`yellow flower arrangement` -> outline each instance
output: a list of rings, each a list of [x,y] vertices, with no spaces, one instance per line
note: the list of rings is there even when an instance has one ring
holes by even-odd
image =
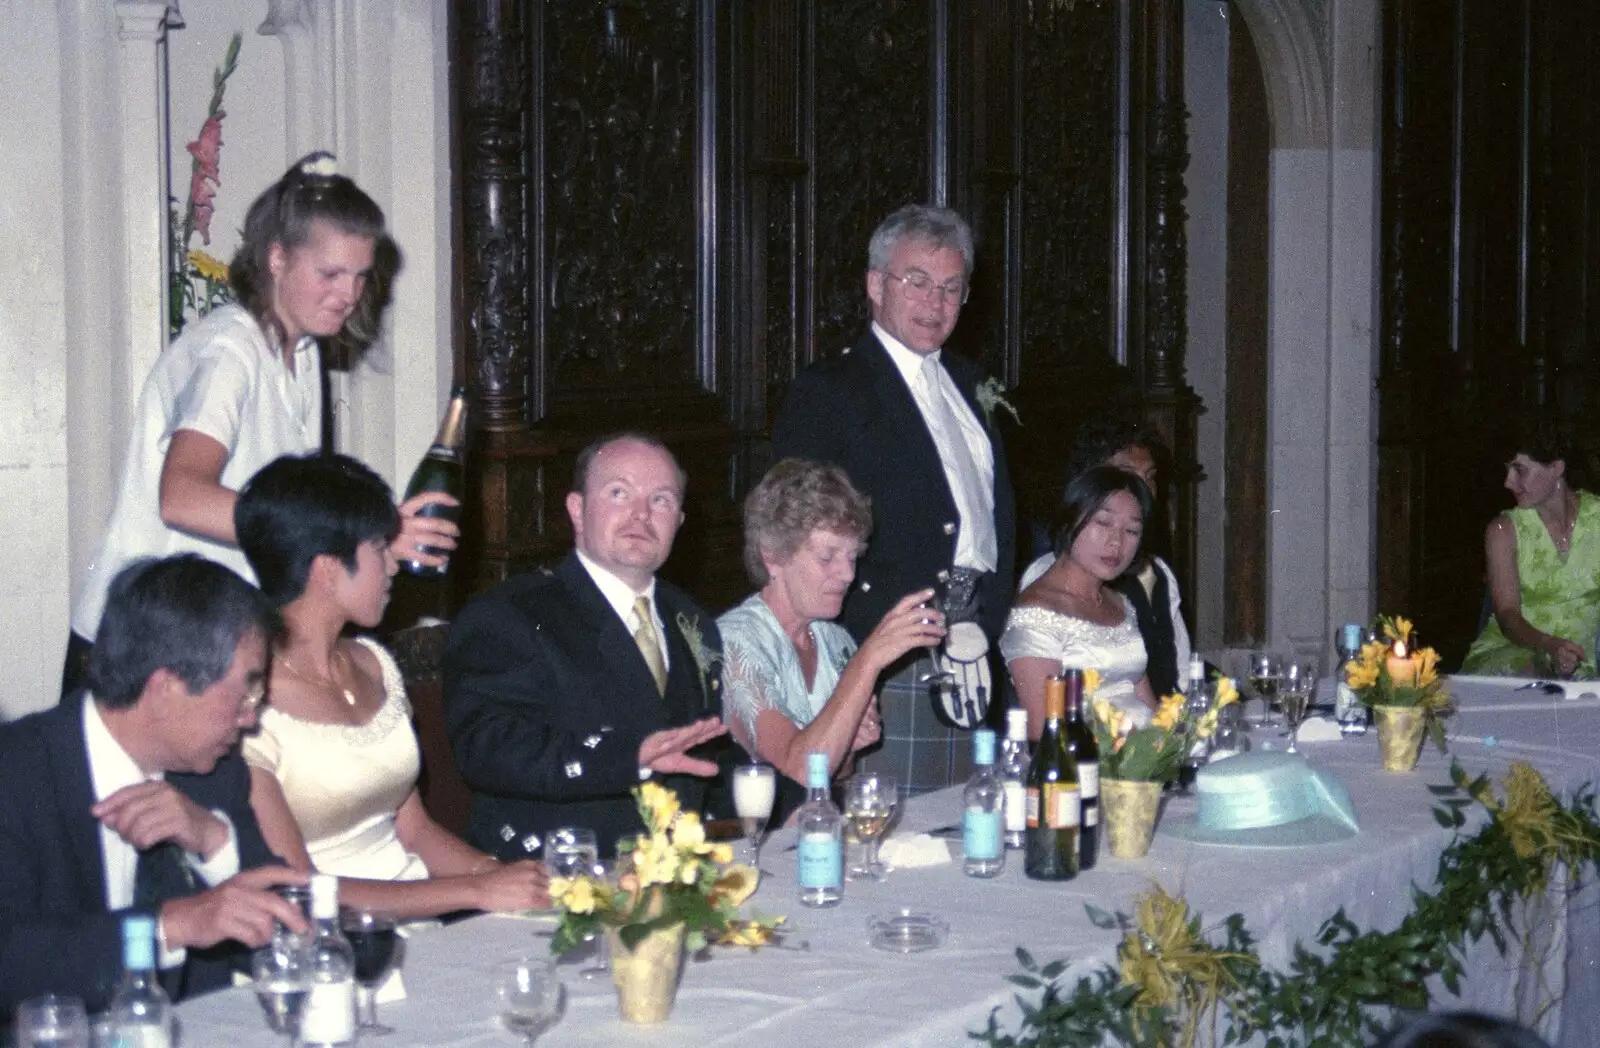
[[[733,863],[729,844],[709,841],[699,814],[683,811],[675,792],[649,781],[634,790],[637,808],[647,831],[619,844],[621,874],[614,884],[591,875],[552,878],[548,893],[562,916],[551,949],[558,954],[570,949],[602,927],[616,928],[624,945],[631,950],[652,931],[684,924],[688,949],[698,952],[711,942],[755,948],[772,940],[785,918],[741,918],[739,908],[755,891],[760,876],[750,867]]]
[[[1215,949],[1202,936],[1199,917],[1191,913],[1184,898],[1171,896],[1157,883],[1136,899],[1136,919],[1118,949],[1120,984],[1135,989],[1135,1024],[1157,1009],[1175,1023],[1168,1031],[1176,1048],[1191,1048],[1209,1026],[1221,998],[1241,985],[1233,967],[1254,967],[1257,961],[1248,954]]]
[[[1238,693],[1230,678],[1216,678],[1216,698],[1210,709],[1198,717],[1191,716],[1184,694],[1176,693],[1163,697],[1148,726],[1135,728],[1127,714],[1103,699],[1093,698],[1100,681],[1100,674],[1090,670],[1085,672],[1084,694],[1090,698],[1091,722],[1100,755],[1101,773],[1105,778],[1142,781],[1167,781],[1176,777],[1179,766],[1198,740],[1209,739],[1216,731],[1220,710],[1238,701]]]
[[[1403,617],[1379,616],[1378,622],[1382,636],[1364,644],[1345,669],[1345,682],[1365,705],[1372,706],[1416,707],[1423,711],[1436,744],[1444,751],[1443,719],[1455,710],[1438,668],[1438,655],[1434,648],[1416,646],[1413,622]],[[1397,668],[1403,672],[1398,681],[1393,674]]]

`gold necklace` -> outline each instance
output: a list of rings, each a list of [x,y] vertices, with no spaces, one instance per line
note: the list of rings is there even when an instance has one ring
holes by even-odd
[[[356,707],[357,700],[352,689],[341,686],[333,674],[325,678],[312,677],[298,669],[288,658],[286,654],[279,652],[275,657],[295,676],[320,688],[329,689],[339,692],[350,707]],[[336,673],[335,659],[342,662],[345,658],[343,652],[336,649],[330,660],[330,668]]]

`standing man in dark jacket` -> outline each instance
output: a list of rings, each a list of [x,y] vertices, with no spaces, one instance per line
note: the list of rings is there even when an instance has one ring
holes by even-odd
[[[1000,436],[980,398],[981,368],[959,355],[942,352],[967,297],[975,252],[968,224],[951,209],[908,205],[889,216],[871,236],[866,283],[873,321],[870,330],[840,356],[817,362],[794,379],[774,428],[775,457],[795,456],[838,463],[873,501],[875,527],[840,618],[858,641],[866,637],[888,609],[909,591],[945,585],[951,631],[946,650],[956,663],[984,666],[979,685],[969,676],[951,704],[938,703],[927,678],[941,668],[925,657],[901,667],[883,688],[883,750],[867,757],[866,766],[897,775],[908,794],[962,782],[970,767],[970,743],[964,730],[983,718],[983,706],[991,696],[986,653],[1002,630],[1012,596],[1014,564],[1014,500]],[[960,717],[935,712],[953,705]]]

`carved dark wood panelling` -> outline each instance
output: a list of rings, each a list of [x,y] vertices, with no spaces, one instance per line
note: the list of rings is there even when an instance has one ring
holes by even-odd
[[[695,349],[695,184],[695,5],[689,0],[640,0],[597,4],[584,0],[554,0],[546,5],[546,227],[543,240],[549,263],[548,348],[551,411],[581,399],[626,397],[641,388],[698,386]]]
[[[873,228],[896,206],[928,200],[928,146],[930,50],[929,4],[924,0],[853,0],[847,3],[823,2],[816,5],[815,193],[816,205],[816,324],[812,354],[833,355],[854,341],[868,322],[864,277],[867,241]]]
[[[1110,299],[1116,90],[1117,14],[1116,4],[1079,2],[1069,11],[1038,3],[1025,6],[1031,18],[1023,33],[1023,79],[1027,93],[1023,111],[1023,179],[1021,283],[1021,344],[1025,362],[1021,378],[1025,386],[1032,371],[1109,358],[1111,341]]]

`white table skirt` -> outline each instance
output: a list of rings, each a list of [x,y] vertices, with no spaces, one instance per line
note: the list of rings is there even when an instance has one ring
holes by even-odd
[[[1025,945],[1040,962],[1070,957],[1069,978],[1112,960],[1119,935],[1090,925],[1083,903],[1125,912],[1152,880],[1186,896],[1213,926],[1233,912],[1244,913],[1266,964],[1286,965],[1295,940],[1308,941],[1340,904],[1361,928],[1392,927],[1409,911],[1411,885],[1432,886],[1438,855],[1451,837],[1429,814],[1437,802],[1425,786],[1448,782],[1449,759],[1428,745],[1415,772],[1397,776],[1380,771],[1375,736],[1301,746],[1310,762],[1335,773],[1349,789],[1363,832],[1340,844],[1297,850],[1249,851],[1187,843],[1158,833],[1149,856],[1134,862],[1109,858],[1064,885],[1028,881],[1014,852],[1000,878],[984,881],[963,877],[959,864],[895,872],[882,884],[851,883],[839,908],[810,911],[797,902],[792,833],[773,833],[762,854],[769,871],[751,905],[762,913],[788,915],[795,949],[715,950],[709,960],[688,963],[671,1020],[658,1027],[631,1027],[619,1021],[609,980],[584,981],[563,964],[570,999],[564,1020],[540,1038],[540,1045],[767,1046],[961,1045],[997,1006],[1005,1022],[1015,1021],[1014,989],[1003,977],[1016,971],[1014,948]],[[426,929],[411,937],[404,969],[409,999],[381,1006],[382,1019],[399,1031],[381,1040],[386,1048],[509,1045],[516,1041],[496,1026],[490,974],[496,963],[545,946],[535,922],[482,916],[450,927]],[[1471,774],[1501,775],[1512,758],[1534,762],[1558,791],[1600,778],[1600,701],[1551,699],[1472,681],[1457,687],[1463,711],[1451,724],[1452,753]],[[1600,1047],[1600,899],[1592,885],[1544,923],[1554,940],[1546,976],[1563,1001],[1543,1026],[1553,1044]],[[279,1048],[248,989],[235,989],[186,1003],[180,1009],[186,1047]],[[935,910],[952,928],[943,948],[913,956],[888,955],[869,948],[864,927],[870,915],[903,906]],[[1515,1013],[1520,958],[1502,960],[1487,942],[1474,952],[1461,1004],[1498,1014]],[[918,831],[959,821],[959,789],[913,801],[896,832]]]

